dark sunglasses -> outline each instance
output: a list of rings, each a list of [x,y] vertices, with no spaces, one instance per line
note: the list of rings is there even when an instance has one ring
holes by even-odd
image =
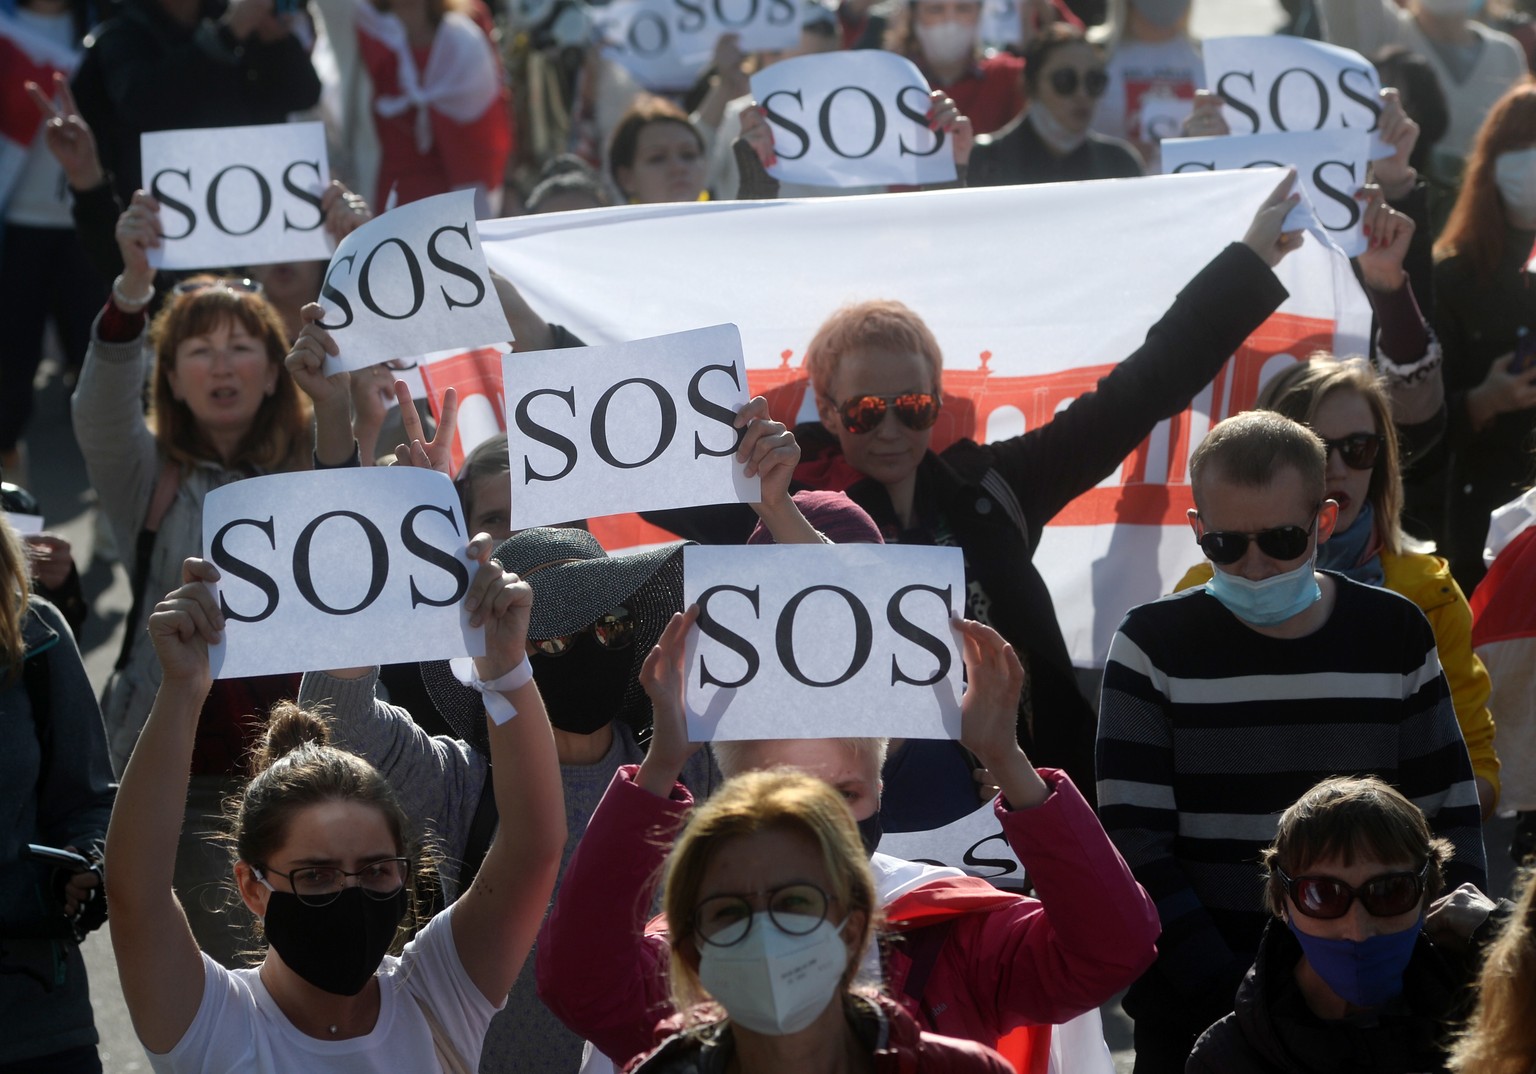
[[[176,284],[173,290],[176,295],[194,294],[212,288],[221,288],[226,290],[261,295],[264,287],[258,282],[247,278],[220,277],[213,279],[189,280]]]
[[[1305,526],[1282,526],[1252,533],[1233,531],[1207,531],[1200,536],[1198,542],[1206,556],[1216,565],[1229,565],[1243,558],[1251,541],[1257,544],[1261,552],[1275,560],[1286,561],[1299,558],[1306,552],[1317,515],[1315,508],[1313,519]]]
[[[633,642],[635,626],[633,618],[627,608],[619,608],[604,615],[588,627],[570,634],[539,640],[529,639],[529,644],[540,654],[555,657],[565,655],[583,634],[590,633],[600,646],[608,650],[619,650],[629,647]]]
[[[927,393],[903,393],[891,395],[863,395],[852,398],[838,406],[837,410],[845,429],[852,434],[866,434],[876,429],[884,419],[888,408],[894,408],[898,420],[909,429],[920,431],[931,428],[936,422],[940,407],[940,400],[936,395]]]
[[[1357,433],[1338,439],[1323,439],[1327,452],[1338,451],[1342,460],[1347,467],[1357,470],[1369,470],[1373,468],[1386,439],[1381,434]]]
[[[1059,95],[1065,97],[1075,94],[1079,87],[1080,76],[1082,88],[1090,98],[1101,98],[1107,89],[1109,78],[1104,68],[1094,68],[1081,72],[1074,68],[1062,67],[1050,72],[1049,81],[1054,91]]]
[[[1418,906],[1426,884],[1429,865],[1427,861],[1417,873],[1388,873],[1372,878],[1356,888],[1336,878],[1325,876],[1304,876],[1292,878],[1277,867],[1276,871],[1297,911],[1306,916],[1319,919],[1337,919],[1346,913],[1357,898],[1368,912],[1377,917],[1391,917],[1405,914]]]

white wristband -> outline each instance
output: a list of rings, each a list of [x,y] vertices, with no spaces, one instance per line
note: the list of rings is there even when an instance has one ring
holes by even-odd
[[[482,694],[486,711],[496,725],[501,726],[518,714],[516,709],[502,694],[518,689],[533,679],[531,664],[526,655],[519,663],[501,676],[489,682],[479,679],[477,674],[471,681],[470,686]]]

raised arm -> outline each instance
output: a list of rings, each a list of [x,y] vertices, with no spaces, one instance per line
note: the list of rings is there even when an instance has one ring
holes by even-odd
[[[552,729],[526,660],[526,640],[533,595],[527,583],[489,561],[495,542],[483,533],[471,542],[468,554],[481,565],[464,599],[472,626],[485,626],[486,655],[475,659],[475,675],[498,694],[487,699],[494,792],[499,815],[504,819],[472,886],[451,908],[454,942],[465,971],[490,1003],[502,1004],[530,949],[551,896],[567,834],[562,786]]]
[[[122,992],[139,1039],[151,1053],[168,1053],[181,1039],[193,1022],[203,996],[204,970],[201,954],[171,885],[183,819],[198,718],[212,683],[207,646],[218,639],[225,623],[207,583],[218,579],[218,570],[199,559],[188,559],[183,566],[183,585],[158,604],[149,620],[149,633],[160,661],[161,683],[147,721],[123,775],[106,842],[109,924]]]

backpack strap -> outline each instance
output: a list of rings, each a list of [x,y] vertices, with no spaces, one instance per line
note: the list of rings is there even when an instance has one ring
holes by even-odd
[[[135,542],[133,567],[130,578],[132,602],[126,621],[126,630],[114,670],[122,670],[128,664],[136,635],[136,626],[143,612],[149,570],[154,546],[160,526],[174,501],[179,488],[181,473],[180,465],[172,460],[165,459],[155,483],[148,510]]]

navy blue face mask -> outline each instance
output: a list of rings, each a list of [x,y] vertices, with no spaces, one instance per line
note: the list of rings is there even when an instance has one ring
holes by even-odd
[[[1287,925],[1300,944],[1308,963],[1333,992],[1354,1006],[1365,1008],[1380,1006],[1403,992],[1403,978],[1423,924],[1423,914],[1410,928],[1398,932],[1378,935],[1363,941],[1320,938],[1301,931],[1287,917]]]

